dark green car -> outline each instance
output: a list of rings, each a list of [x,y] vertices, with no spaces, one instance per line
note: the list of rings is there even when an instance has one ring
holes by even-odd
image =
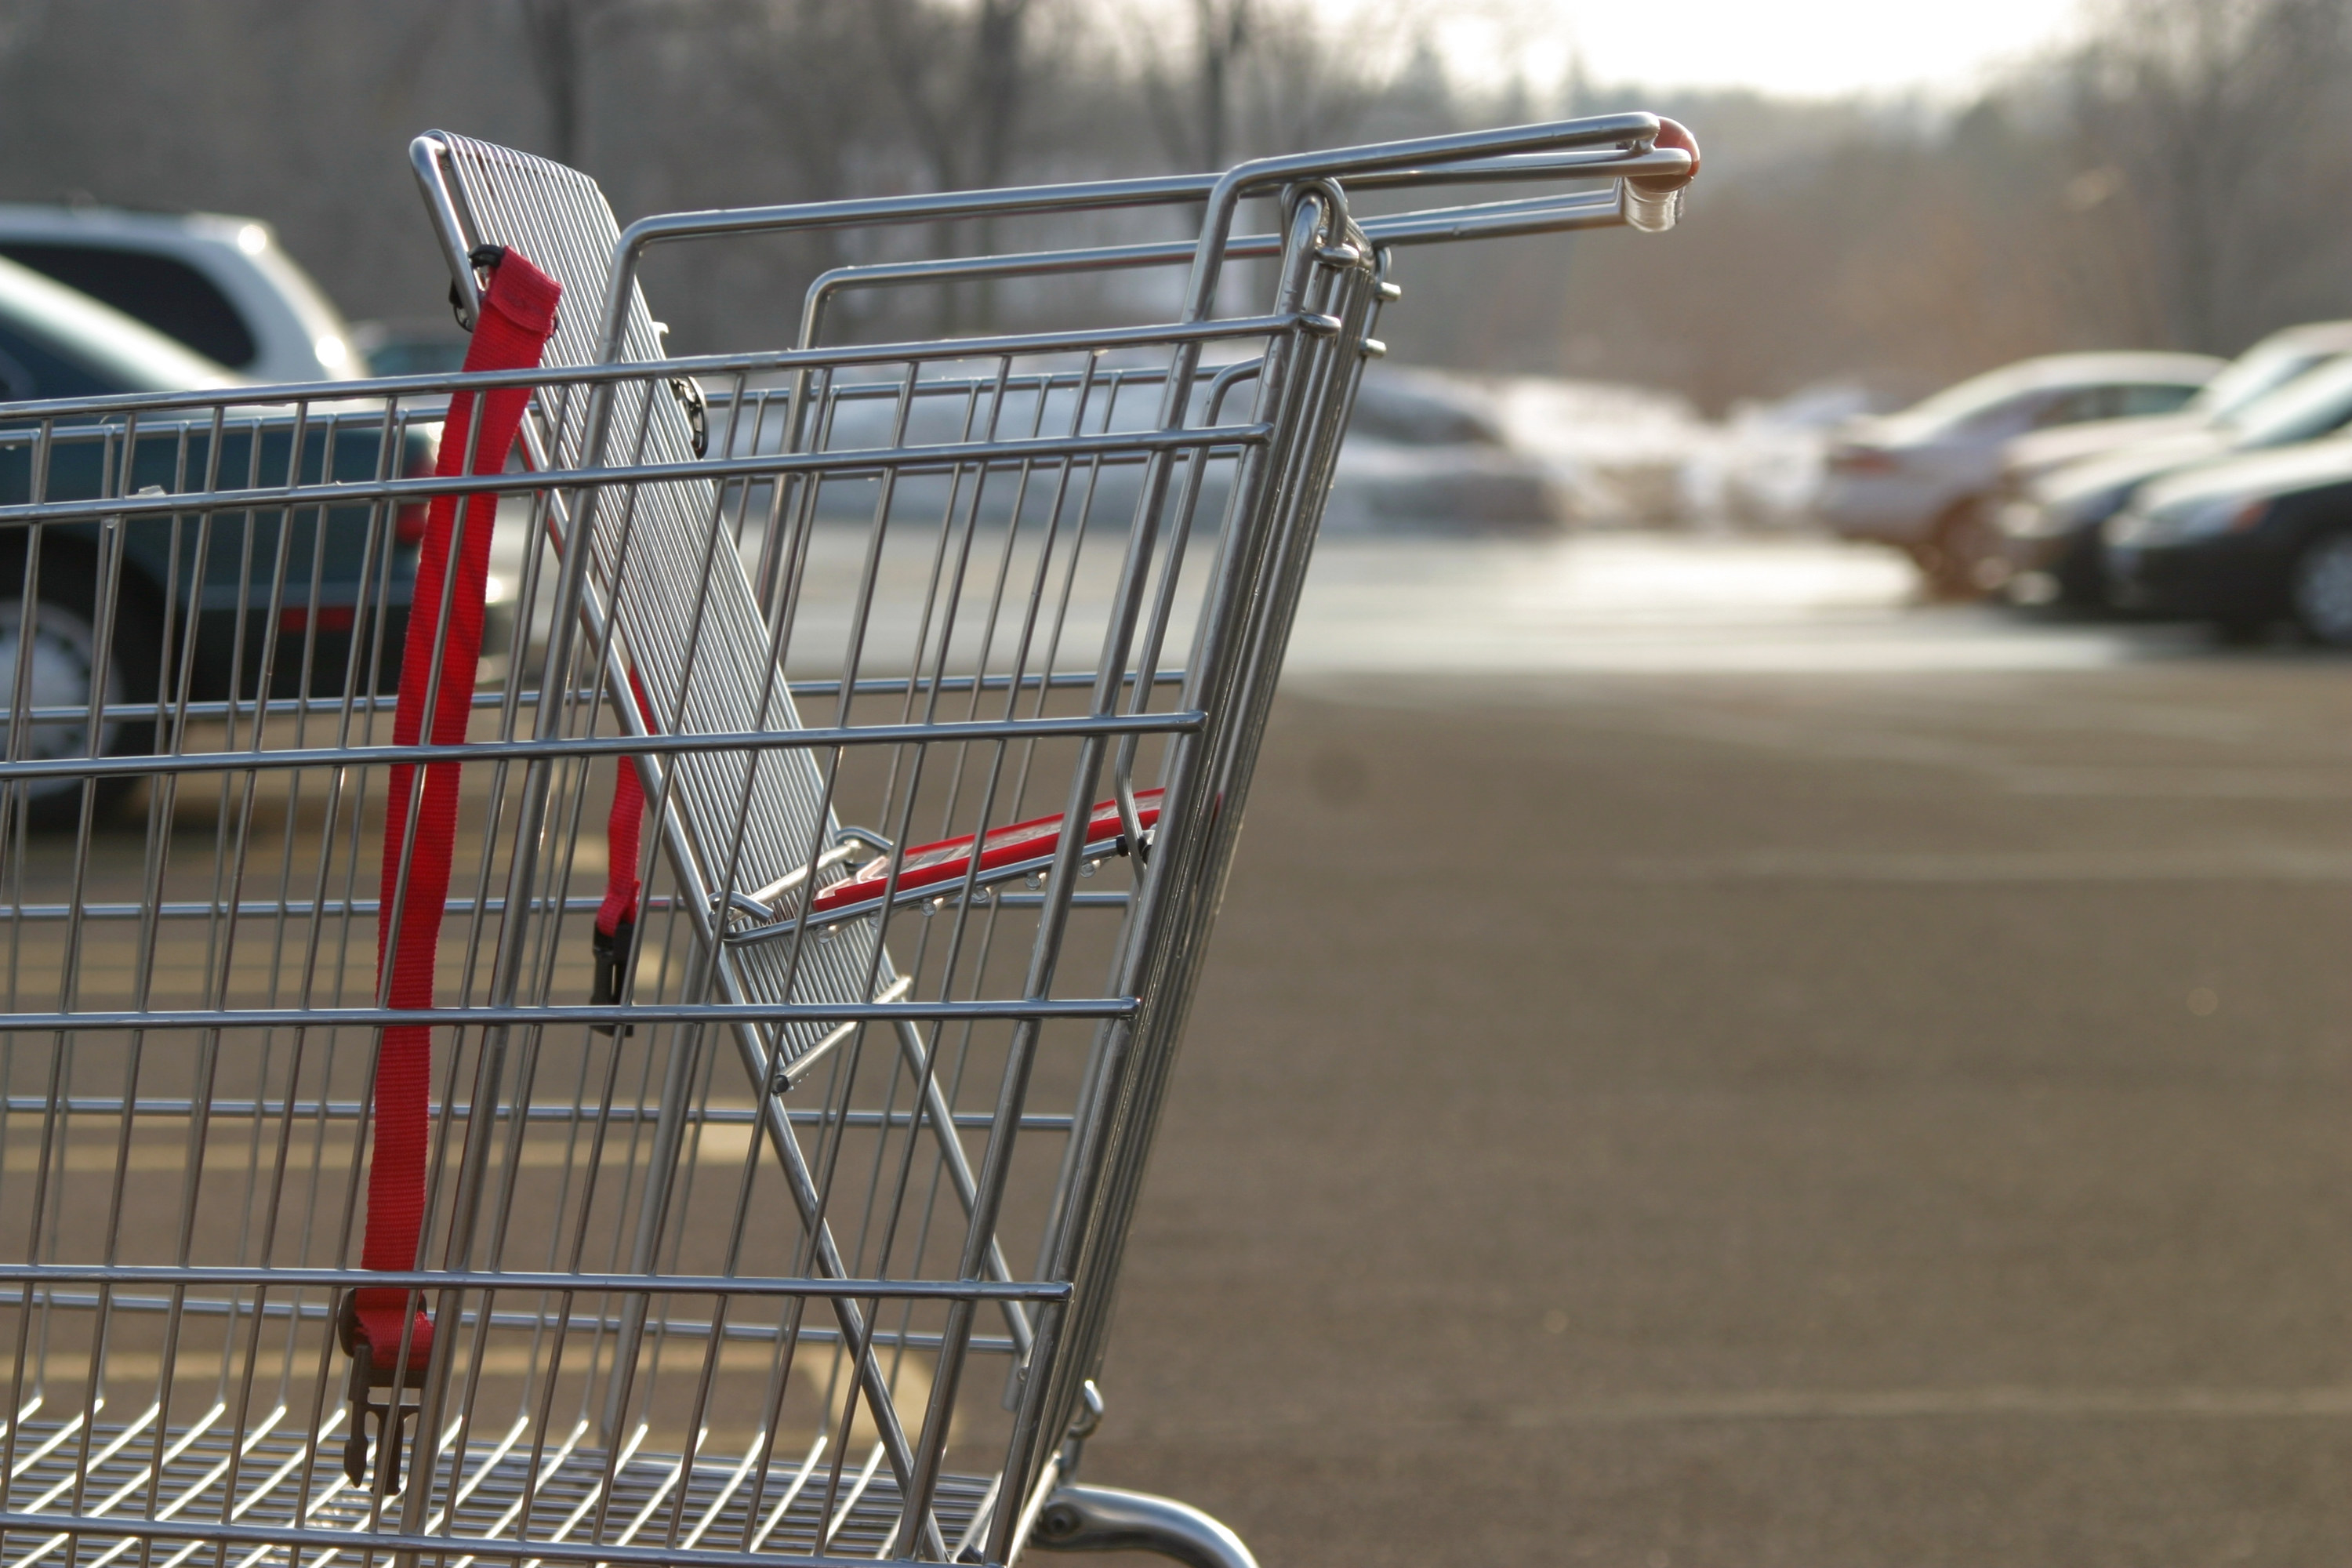
[[[88,710],[100,681],[110,714],[97,741],[101,754],[136,754],[160,743],[165,721],[139,710],[220,719],[229,699],[339,698],[348,690],[394,690],[425,508],[353,504],[159,513],[57,522],[0,521],[0,756],[48,759],[89,753]],[[314,405],[299,418],[282,405],[141,416],[56,415],[45,422],[10,416],[11,405],[32,399],[209,389],[237,384],[237,377],[115,310],[0,260],[0,508],[126,496],[191,495],[429,474],[437,426],[407,416],[389,430],[381,402]],[[69,822],[79,814],[80,780],[37,780],[25,793],[36,823]],[[6,721],[21,692],[36,717],[19,742]],[[118,797],[129,782],[113,779],[100,796]]]

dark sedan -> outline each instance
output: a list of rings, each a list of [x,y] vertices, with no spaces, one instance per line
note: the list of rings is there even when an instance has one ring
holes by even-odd
[[[2281,620],[2293,620],[2315,641],[2352,647],[2352,436],[2206,468],[2146,487],[2103,530],[2110,592],[2123,607],[2212,621],[2233,640],[2252,639]]]
[[[2338,356],[2284,384],[2227,418],[2198,430],[2177,433],[2068,465],[2042,475],[2001,508],[1997,517],[2016,584],[2052,584],[2060,601],[2085,608],[2108,602],[2100,529],[2142,486],[2164,477],[2232,464],[2249,455],[2322,440],[2352,422],[2352,357]],[[2030,603],[2032,594],[2014,593]]]

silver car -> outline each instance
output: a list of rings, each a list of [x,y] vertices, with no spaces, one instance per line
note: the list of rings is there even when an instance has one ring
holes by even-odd
[[[1490,399],[1480,389],[1440,374],[1382,365],[1364,375],[1337,464],[1323,525],[1325,533],[1542,534],[1557,531],[1570,520],[1568,495],[1541,459],[1513,446]]]
[[[2024,361],[1964,381],[1900,413],[1858,421],[1845,429],[1829,451],[1820,510],[1827,525],[1843,537],[1893,544],[1913,556],[1934,592],[1946,596],[1974,596],[1986,589],[1975,568],[1997,554],[1990,511],[2007,442],[2029,431],[2088,421],[2176,412],[2224,368],[2225,362],[2212,356],[2164,353],[2126,352],[2053,355]]]
[[[2244,351],[2174,414],[2109,418],[2032,432],[2010,441],[2003,455],[2002,495],[2020,493],[2036,479],[2073,463],[2140,443],[2207,429],[2227,423],[2249,405],[2330,361],[2352,352],[2352,320],[2302,324],[2272,333]]]
[[[0,203],[0,256],[91,296],[257,383],[293,383],[347,378],[365,374],[350,327],[319,287],[285,251],[271,226],[256,219],[216,215],[133,212],[100,206],[59,206]]]

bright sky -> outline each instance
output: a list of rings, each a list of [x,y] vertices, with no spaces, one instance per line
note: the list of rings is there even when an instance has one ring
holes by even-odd
[[[2063,42],[2081,15],[2074,0],[1432,0],[1441,48],[1463,77],[1502,77],[1515,68],[1533,83],[1559,80],[1571,50],[1580,51],[1591,79],[1657,86],[1746,86],[1785,95],[1834,95],[1858,91],[1967,91],[2000,67]],[[1360,15],[1360,0],[1318,0],[1336,15]]]

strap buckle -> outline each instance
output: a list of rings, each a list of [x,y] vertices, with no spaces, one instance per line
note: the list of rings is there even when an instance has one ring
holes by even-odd
[[[336,1317],[339,1339],[352,1361],[346,1388],[350,1425],[343,1452],[343,1472],[352,1486],[367,1488],[371,1420],[382,1495],[397,1495],[403,1488],[402,1456],[407,1447],[413,1420],[419,1414],[429,1359],[429,1328],[422,1334],[410,1332],[407,1361],[397,1368],[376,1362],[373,1342],[357,1318],[357,1289],[344,1292]],[[408,1390],[417,1391],[419,1398],[412,1402],[402,1396]],[[379,1400],[375,1390],[386,1391]]]
[[[667,386],[688,417],[693,455],[698,458],[708,456],[709,442],[708,397],[700,384],[692,377],[678,376],[668,379]]]
[[[597,927],[592,929],[594,959],[592,976],[591,1005],[601,1006],[619,1006],[623,1001],[622,991],[634,954],[634,921],[631,916],[622,915],[611,934]],[[614,1034],[616,1026],[608,1022],[590,1026],[596,1033]],[[620,1036],[634,1034],[634,1026],[617,1025]]]
[[[467,257],[467,263],[478,276],[494,272],[506,255],[506,247],[486,244],[475,247]],[[462,297],[457,281],[453,279],[448,292],[449,302],[459,328],[470,331],[475,324],[467,319],[467,303]],[[476,285],[478,294],[482,286],[478,275]]]

